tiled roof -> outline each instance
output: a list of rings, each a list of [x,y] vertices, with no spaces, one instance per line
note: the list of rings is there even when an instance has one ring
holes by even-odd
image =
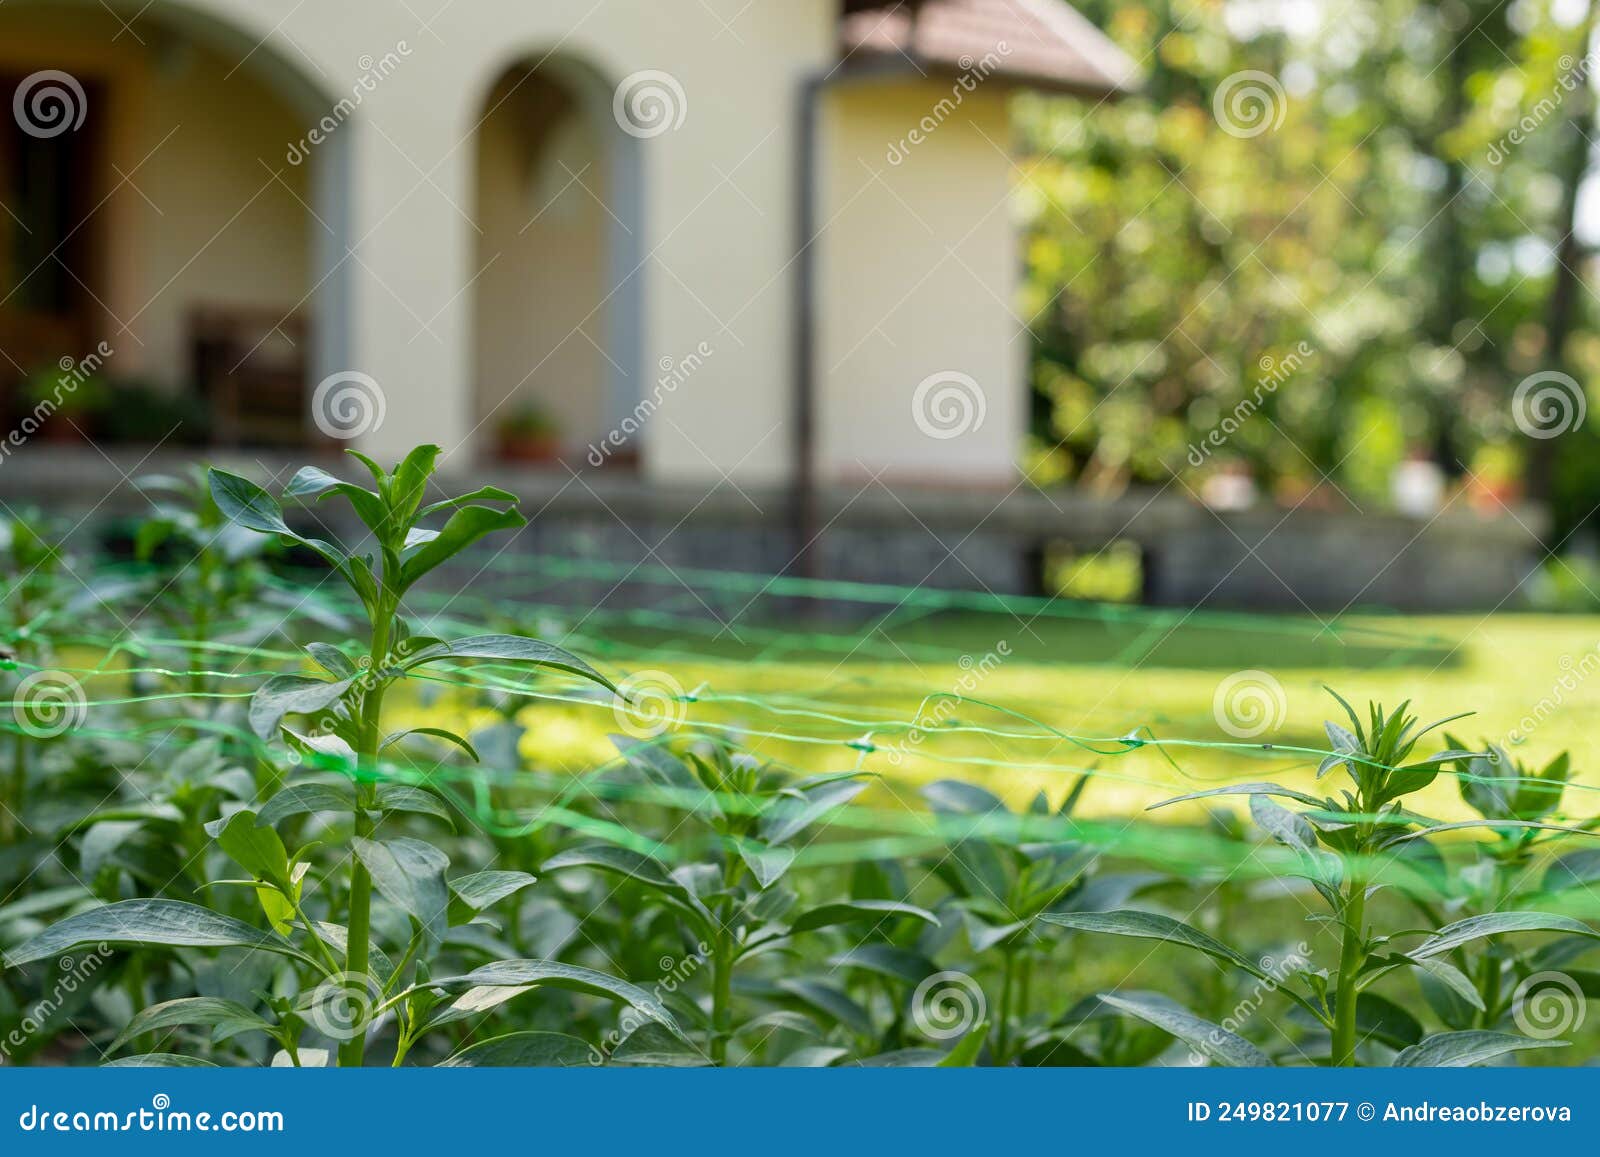
[[[987,58],[994,74],[1036,87],[1059,89],[1092,96],[1114,95],[1137,87],[1135,64],[1088,20],[1062,0],[845,0],[841,28],[841,51],[848,62],[874,57],[908,58],[924,68],[967,72]]]

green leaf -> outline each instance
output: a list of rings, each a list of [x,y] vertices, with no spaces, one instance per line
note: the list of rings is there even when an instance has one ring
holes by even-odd
[[[785,874],[796,858],[796,852],[789,848],[775,848],[743,841],[738,847],[738,855],[755,877],[761,889],[768,888]]]
[[[264,740],[274,739],[285,715],[315,713],[325,710],[338,702],[355,680],[349,679],[330,682],[312,676],[298,675],[277,675],[267,680],[252,696],[248,713],[250,725],[257,736]]]
[[[438,1067],[562,1067],[595,1066],[602,1064],[604,1059],[600,1053],[581,1039],[560,1033],[540,1031],[513,1032],[467,1047],[441,1063]]]
[[[939,1067],[945,1059],[946,1055],[934,1049],[922,1048],[904,1048],[863,1058],[851,1063],[851,1067],[894,1068],[930,1068]]]
[[[454,819],[449,809],[437,796],[423,789],[403,784],[384,784],[379,786],[377,794],[377,806],[382,812],[397,811],[428,815],[439,818],[454,827]]]
[[[591,868],[625,876],[641,884],[682,897],[687,897],[686,889],[670,877],[665,867],[659,861],[640,853],[611,844],[591,844],[557,854],[544,863],[543,870],[549,872],[574,867]]]
[[[1405,955],[1419,960],[1449,952],[1476,939],[1505,933],[1520,932],[1560,932],[1600,939],[1600,935],[1581,921],[1561,915],[1535,912],[1489,913],[1467,918],[1443,927]]]
[[[449,865],[448,856],[426,843],[405,836],[383,842],[355,836],[351,842],[356,854],[371,875],[373,884],[386,899],[417,920],[432,943],[438,943],[446,932],[449,894],[443,875]]]
[[[324,498],[333,493],[338,493],[347,499],[359,518],[383,542],[390,520],[382,497],[370,490],[344,481],[314,466],[304,466],[296,473],[284,490],[284,498]]]
[[[852,1031],[866,1037],[876,1031],[871,1017],[864,1008],[839,988],[815,980],[785,977],[777,981],[776,986],[781,992]]]
[[[73,915],[55,924],[6,955],[6,966],[15,967],[59,954],[83,944],[155,945],[169,947],[242,947],[269,951],[315,964],[310,957],[279,936],[193,904],[163,899],[137,899],[123,901]]]
[[[927,957],[919,953],[889,944],[869,943],[860,945],[833,957],[829,962],[833,967],[854,968],[891,978],[915,986],[938,970],[937,965]]]
[[[409,526],[416,515],[426,491],[427,482],[435,471],[437,458],[443,452],[438,445],[424,444],[413,448],[395,470],[393,477],[392,503],[397,524],[401,526]]]
[[[1420,972],[1452,994],[1467,1006],[1481,1013],[1485,1011],[1485,1005],[1481,995],[1469,977],[1454,965],[1444,960],[1430,958],[1418,962],[1417,967]]]
[[[1317,850],[1316,834],[1311,824],[1299,815],[1275,803],[1268,796],[1257,794],[1251,796],[1249,805],[1253,819],[1267,834],[1280,843],[1292,849],[1303,852],[1312,852]]]
[[[1575,888],[1586,888],[1600,884],[1600,849],[1590,848],[1564,854],[1551,863],[1544,876],[1541,887],[1544,892],[1553,893]]]
[[[849,1050],[838,1046],[813,1045],[800,1047],[777,1062],[778,1067],[795,1068],[827,1068],[849,1055]]]
[[[927,910],[904,902],[866,899],[834,902],[822,905],[799,915],[791,924],[791,932],[797,934],[836,925],[866,921],[880,922],[900,917],[909,917],[934,926],[940,925],[939,919]]]
[[[1272,1067],[1272,1061],[1249,1041],[1212,1022],[1200,1018],[1164,996],[1152,993],[1126,993],[1121,995],[1102,994],[1099,999],[1106,1005],[1158,1027],[1187,1044],[1196,1051],[1228,1067]]]
[[[446,741],[460,748],[475,762],[481,762],[479,754],[467,739],[449,730],[433,727],[417,727],[396,733],[384,740],[380,750],[413,735],[426,735]]]
[[[343,782],[335,784],[307,783],[289,785],[275,794],[264,804],[256,818],[256,823],[263,826],[274,825],[291,816],[319,812],[353,813],[356,806],[355,792],[352,786]]]
[[[418,517],[424,517],[448,509],[453,509],[476,502],[495,501],[516,503],[519,496],[489,484],[467,494],[433,503],[421,509],[418,513]]]
[[[986,789],[957,780],[941,780],[927,785],[920,791],[930,808],[936,812],[955,815],[984,815],[992,812],[1007,813],[1007,809],[1001,799]]]
[[[551,987],[580,992],[619,1001],[676,1033],[681,1033],[676,1021],[658,999],[649,992],[625,980],[583,967],[548,960],[505,960],[483,966],[467,974],[430,982],[430,986],[444,988],[467,987],[469,996],[480,990],[491,989],[507,990],[492,1003],[474,1002],[474,1007],[492,1007],[503,1000],[540,987]]]
[[[938,1063],[937,1067],[974,1067],[988,1035],[989,1023],[986,1019],[976,1024]]]
[[[222,515],[230,521],[259,532],[297,537],[284,521],[280,504],[266,491],[247,479],[212,467],[208,474],[210,493]]]
[[[259,825],[256,814],[248,810],[240,810],[224,821],[216,821],[205,825],[206,832],[213,835],[222,851],[257,879],[264,881],[283,891],[290,889],[288,856],[281,839],[272,827]]]
[[[798,835],[830,812],[847,803],[865,789],[866,784],[858,780],[835,780],[801,791],[785,792],[762,819],[761,832],[763,840],[770,845],[783,844]]]
[[[664,1067],[706,1067],[712,1063],[708,1055],[697,1047],[676,1037],[662,1026],[653,1022],[646,1022],[635,1029],[612,1050],[611,1059],[616,1063]]]
[[[106,1068],[159,1068],[218,1067],[211,1061],[198,1058],[166,1053],[153,1053],[127,1057],[107,1062],[99,1067]]]
[[[1420,1022],[1404,1008],[1374,992],[1361,992],[1357,998],[1356,1017],[1357,1037],[1362,1040],[1374,1038],[1397,1049],[1417,1044],[1422,1040],[1424,1031]]]
[[[305,650],[321,667],[337,679],[352,679],[360,673],[355,663],[337,648],[325,643],[314,642],[306,645]]]
[[[578,657],[559,647],[533,638],[504,634],[493,634],[471,637],[454,642],[442,642],[427,646],[403,659],[401,668],[409,670],[439,659],[461,660],[468,659],[484,659],[523,662],[538,666],[546,666],[596,682],[614,692],[618,689],[606,678]]]
[[[1566,1042],[1550,1040],[1536,1040],[1510,1034],[1479,1030],[1436,1034],[1399,1053],[1393,1063],[1394,1067],[1469,1067],[1513,1052],[1535,1049],[1568,1047]]]
[[[475,910],[482,910],[526,887],[533,885],[537,881],[533,875],[519,871],[486,870],[464,876],[450,883],[450,887],[462,901]]]
[[[1257,782],[1212,789],[1171,798],[1149,806],[1146,810],[1155,810],[1177,804],[1201,799],[1228,796],[1274,796],[1291,799],[1316,807],[1324,806],[1324,802],[1308,794],[1267,782]]]
[[[139,1011],[108,1048],[106,1052],[114,1052],[130,1041],[144,1034],[178,1026],[200,1025],[213,1027],[212,1041],[219,1042],[244,1032],[255,1031],[273,1032],[275,1026],[248,1008],[234,1001],[215,997],[192,997],[162,1002]]]
[[[1155,912],[1125,909],[1107,912],[1046,912],[1037,917],[1041,921],[1068,929],[1162,941],[1193,949],[1229,963],[1261,979],[1267,979],[1267,975],[1260,966],[1236,950],[1185,923]]]
[[[498,531],[519,529],[527,524],[525,519],[516,509],[500,510],[484,506],[470,505],[458,508],[447,521],[437,538],[416,549],[403,562],[398,585],[401,590],[408,588],[426,574],[488,534]]]

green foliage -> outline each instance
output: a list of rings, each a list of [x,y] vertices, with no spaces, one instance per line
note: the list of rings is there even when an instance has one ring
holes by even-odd
[[[1023,310],[1035,340],[1032,478],[1041,485],[1065,478],[1103,489],[1178,479],[1197,492],[1206,474],[1244,464],[1269,495],[1317,504],[1386,501],[1393,469],[1412,451],[1425,452],[1490,508],[1516,494],[1522,459],[1555,454],[1558,538],[1592,511],[1598,497],[1590,433],[1576,432],[1543,446],[1521,436],[1511,416],[1512,391],[1528,374],[1557,367],[1588,384],[1600,368],[1591,296],[1576,289],[1573,323],[1561,321],[1563,260],[1582,276],[1581,260],[1550,258],[1573,229],[1576,192],[1587,168],[1585,69],[1593,16],[1544,4],[1357,0],[1334,7],[1210,4],[1181,0],[1091,0],[1078,6],[1141,65],[1142,90],[1113,103],[1030,96],[1020,101],[1027,285]]]
[[[0,843],[16,894],[0,906],[0,1027],[51,1003],[14,1058],[135,1065],[865,1065],[877,1067],[1303,1063],[1437,1065],[1534,1063],[1560,1044],[1526,1015],[1544,986],[1563,985],[1570,1000],[1600,997],[1600,973],[1580,967],[1600,942],[1583,899],[1600,879],[1600,852],[1579,842],[1598,826],[1564,810],[1578,776],[1566,754],[1537,762],[1492,741],[1473,747],[1399,708],[1339,706],[1319,747],[1293,750],[1319,769],[1308,790],[1246,778],[1166,802],[1239,806],[1194,828],[1165,823],[1136,853],[1116,838],[1145,820],[1085,816],[1094,768],[1016,808],[984,785],[937,777],[911,792],[873,777],[866,740],[842,767],[808,776],[755,754],[730,731],[612,736],[615,755],[568,777],[542,769],[539,697],[553,689],[632,722],[614,676],[552,642],[518,633],[515,612],[479,624],[416,614],[418,587],[494,533],[523,525],[512,496],[491,487],[435,498],[434,449],[421,448],[390,472],[364,460],[370,487],[303,469],[277,497],[236,474],[173,485],[141,530],[130,580],[82,594],[61,549],[33,523],[10,523],[4,547],[30,568],[13,577],[4,624],[19,673],[57,655],[86,616],[112,612],[112,590],[141,601],[155,584],[186,593],[157,620],[168,636],[130,632],[126,646],[147,655],[232,655],[250,665],[253,693],[233,698],[187,669],[139,668],[152,693],[96,706],[97,727],[17,740],[26,791],[26,831]],[[360,627],[325,612],[282,617],[273,552],[286,543],[312,551],[366,617]],[[1418,812],[1416,793],[1450,775],[1474,820],[1446,824]],[[415,719],[414,705],[471,672],[492,673],[450,711]],[[274,672],[254,642],[266,620],[293,642]],[[1281,914],[1318,905],[1295,950],[1283,951]],[[302,503],[345,509],[312,535]],[[63,960],[93,964],[61,1001]],[[1265,923],[1249,909],[1286,901]],[[218,614],[194,613],[208,590]]]

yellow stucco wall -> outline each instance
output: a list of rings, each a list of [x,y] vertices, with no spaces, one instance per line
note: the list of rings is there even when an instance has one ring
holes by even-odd
[[[430,23],[387,0],[301,6],[294,0],[158,0],[137,20],[151,44],[62,33],[111,18],[93,4],[52,3],[42,18],[26,0],[0,8],[3,32],[0,48],[43,66],[103,70],[115,86],[116,159],[159,208],[124,188],[96,218],[119,241],[106,304],[137,328],[150,369],[182,364],[181,319],[194,300],[290,305],[312,284],[328,319],[318,370],[358,370],[379,382],[387,401],[386,419],[361,444],[384,456],[432,440],[465,465],[493,440],[488,410],[542,359],[528,385],[552,399],[578,444],[617,420],[617,400],[598,382],[612,373],[575,324],[627,368],[637,396],[660,398],[665,367],[694,363],[635,437],[646,476],[661,481],[779,483],[790,477],[799,82],[835,63],[835,0],[713,0],[668,8],[656,0],[444,5]],[[1007,211],[1006,107],[999,93],[973,93],[897,166],[886,151],[950,89],[932,82],[836,91],[827,98],[822,131],[819,356],[823,476],[844,480],[886,467],[890,477],[985,484],[1010,478],[1022,422],[1024,350],[1011,309],[1017,255]],[[481,150],[507,127],[484,117],[494,84],[513,66],[575,63],[611,86],[646,69],[668,74],[682,89],[681,115],[668,130],[633,142],[638,167],[623,179],[606,173],[608,208],[640,203],[625,220],[639,337],[626,351],[590,315],[616,274],[616,236],[599,206],[540,224],[507,244],[519,257],[485,264],[525,206],[514,151]],[[958,438],[929,439],[912,420],[912,395],[930,373],[968,374],[985,391],[984,423]],[[284,149],[327,109],[354,98],[353,108],[299,166],[284,163]],[[398,66],[376,84],[362,84],[372,60],[391,57]],[[188,34],[249,61],[228,68]],[[180,129],[141,166],[140,159],[173,123]]]
[[[0,6],[0,68],[19,74],[49,67],[68,71],[97,94],[87,114],[105,144],[105,164],[91,203],[100,204],[90,222],[102,263],[103,334],[117,352],[108,370],[175,388],[190,369],[189,313],[197,305],[252,307],[287,313],[299,306],[310,286],[311,221],[306,170],[285,164],[285,146],[301,134],[299,118],[249,70],[239,70],[206,47],[188,40],[147,35],[142,45],[102,8],[12,5]]]
[[[826,105],[823,219],[826,229],[820,249],[820,471],[838,482],[860,481],[882,471],[886,480],[1003,486],[1012,483],[1024,428],[1026,349],[1014,305],[1018,257],[1011,211],[1007,98],[998,91],[959,92],[949,80],[856,84],[833,91]]]

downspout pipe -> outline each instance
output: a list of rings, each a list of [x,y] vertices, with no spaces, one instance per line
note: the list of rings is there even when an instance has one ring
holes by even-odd
[[[807,579],[822,577],[815,548],[821,531],[817,471],[817,251],[820,214],[820,144],[823,101],[828,91],[839,85],[866,81],[915,79],[926,75],[911,57],[848,66],[841,64],[804,76],[799,84],[796,170],[798,175],[794,246],[795,293],[793,347],[792,478],[791,511],[792,551],[789,569]]]

